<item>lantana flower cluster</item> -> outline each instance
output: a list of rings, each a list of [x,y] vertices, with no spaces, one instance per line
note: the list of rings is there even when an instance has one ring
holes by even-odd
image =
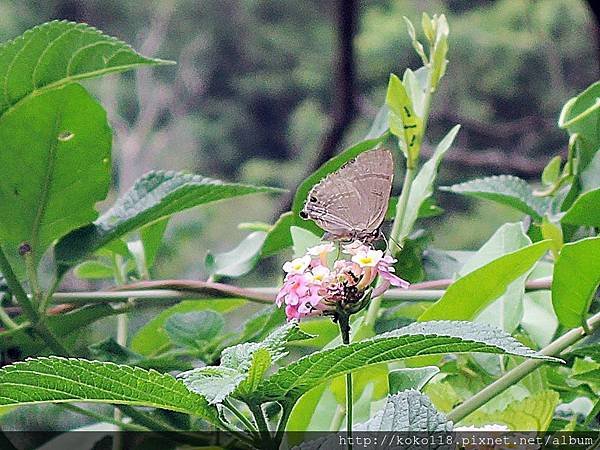
[[[285,305],[285,312],[288,320],[320,315],[332,315],[339,308],[350,313],[356,312],[364,307],[370,297],[380,295],[392,285],[407,288],[409,283],[395,275],[393,264],[397,261],[382,251],[373,249],[359,241],[355,241],[347,245],[343,245],[339,253],[346,257],[336,260],[331,266],[329,254],[338,250],[331,241],[308,249],[306,255],[285,263],[282,268],[286,273],[283,286],[277,296],[276,302],[279,307]],[[381,281],[371,293],[370,288],[379,274]]]

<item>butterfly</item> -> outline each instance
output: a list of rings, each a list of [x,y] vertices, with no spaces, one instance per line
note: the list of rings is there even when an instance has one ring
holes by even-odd
[[[362,153],[322,180],[311,189],[300,216],[304,219],[313,219],[326,233],[324,238],[330,240],[358,240],[364,243],[371,243],[380,237],[380,227],[385,217],[391,192],[394,169],[393,157],[391,151],[385,148],[378,148]]]

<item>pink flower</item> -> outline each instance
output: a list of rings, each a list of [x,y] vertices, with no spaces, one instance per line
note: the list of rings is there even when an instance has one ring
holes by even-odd
[[[310,316],[326,314],[333,315],[338,308],[354,313],[365,307],[371,296],[364,296],[367,289],[379,275],[382,280],[372,294],[380,295],[392,285],[407,288],[409,283],[395,275],[393,264],[397,261],[380,250],[372,249],[359,241],[355,241],[351,244],[344,246],[344,252],[352,257],[348,259],[340,259],[335,261],[332,268],[328,264],[327,255],[335,249],[332,243],[320,245],[309,249],[307,255],[285,263],[283,267],[286,274],[283,285],[276,298],[276,304],[280,307],[285,305],[285,312],[288,320],[299,319]],[[313,257],[319,255],[318,259]]]

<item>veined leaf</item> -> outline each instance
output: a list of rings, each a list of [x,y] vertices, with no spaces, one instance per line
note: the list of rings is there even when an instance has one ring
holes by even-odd
[[[501,296],[512,282],[530,270],[534,265],[549,249],[552,241],[541,241],[504,255],[460,278],[450,285],[442,297],[419,317],[419,321],[435,320],[441,318],[454,320],[469,319],[475,316],[493,300]]]
[[[600,242],[600,237],[592,237],[564,245],[554,267],[552,286],[552,302],[557,316],[561,324],[567,327],[575,327],[581,325],[587,314],[594,295],[600,283]]]
[[[23,100],[0,117],[0,197],[0,239],[4,250],[12,265],[19,273],[24,273],[23,258],[19,256],[19,246],[27,242],[31,247],[35,261],[39,260],[50,244],[73,229],[88,223],[98,216],[94,204],[104,199],[109,189],[111,133],[104,110],[81,86],[74,84],[61,89],[49,91]]]
[[[418,217],[421,206],[433,193],[433,187],[442,158],[452,145],[454,139],[460,128],[457,124],[445,136],[436,147],[434,154],[431,157],[423,166],[413,181],[398,241],[401,243],[411,232]]]
[[[411,389],[403,391],[397,394],[389,396],[383,410],[381,410],[367,422],[356,426],[356,431],[374,431],[445,432],[452,431],[453,424],[446,417],[443,413],[437,411],[427,396],[416,390]]]
[[[456,352],[479,352],[501,354],[506,353],[521,356],[554,360],[543,356],[524,346],[504,332],[485,325],[468,322],[446,321],[435,321],[426,323],[415,323],[403,328],[365,340],[313,353],[282,368],[262,383],[253,395],[253,399],[262,402],[285,398],[296,399],[317,385],[338,376],[371,365],[416,356],[432,355]]]
[[[120,72],[146,65],[173,64],[172,62],[141,56],[125,43],[107,35],[87,24],[64,21],[52,21],[33,28],[15,39],[7,42],[0,46],[0,79],[4,88],[0,94],[0,115],[4,114],[7,110],[25,97],[39,91],[62,87],[77,80],[95,77],[115,72]]]
[[[220,403],[227,397],[234,392],[239,385],[248,375],[233,368],[219,366],[207,366],[181,373],[178,377],[190,391],[206,399],[212,405]]]
[[[187,347],[197,349],[201,349],[209,341],[216,338],[222,330],[225,324],[225,321],[222,315],[214,311],[206,310],[183,313],[172,314],[165,322],[164,327],[172,342],[182,347]]]
[[[109,242],[131,231],[189,208],[234,197],[258,193],[281,192],[280,189],[268,187],[229,183],[197,175],[168,171],[152,171],[137,180],[132,188],[107,211],[92,224],[71,232],[58,243],[55,250],[57,261],[65,265],[70,266]]]
[[[541,198],[533,196],[533,191],[527,182],[517,177],[508,175],[502,175],[478,179],[467,182],[440,188],[441,190],[494,201],[503,204],[508,205],[533,217],[539,222],[546,212],[547,212],[551,202],[550,198]]]
[[[89,361],[81,359],[69,359],[58,357],[43,357],[16,363],[0,369],[0,406],[48,403],[87,402],[124,404],[160,408],[194,415],[217,424],[217,411],[209,405],[205,399],[188,391],[184,384],[167,374],[160,374],[156,371],[118,365],[113,363]]]

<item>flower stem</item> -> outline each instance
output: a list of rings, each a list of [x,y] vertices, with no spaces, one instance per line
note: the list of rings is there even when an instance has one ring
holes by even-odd
[[[491,384],[464,402],[448,414],[448,419],[456,423],[463,419],[493,398],[528,375],[547,361],[539,359],[529,359],[506,373]],[[582,326],[569,331],[551,343],[539,352],[547,356],[556,356],[572,345],[587,336]],[[597,313],[587,321],[587,325],[590,331],[593,332],[600,328],[600,313]]]
[[[348,438],[351,438],[353,425],[353,403],[352,380],[352,373],[350,372],[346,374],[346,410],[347,432]],[[350,345],[350,332],[349,315],[342,313],[338,313],[338,322],[343,345]],[[352,446],[349,442],[348,449],[351,450]]]

